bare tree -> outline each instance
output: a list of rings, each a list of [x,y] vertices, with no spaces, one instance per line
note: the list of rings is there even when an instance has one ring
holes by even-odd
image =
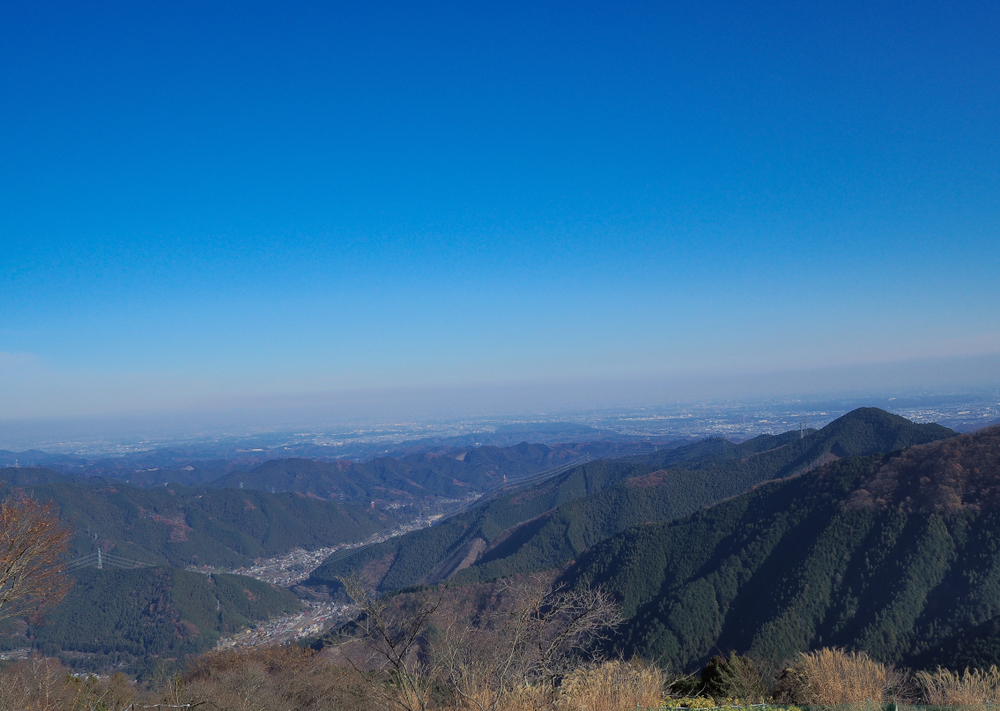
[[[520,582],[503,581],[498,588],[492,608],[469,623],[454,623],[449,625],[437,646],[450,687],[470,705],[481,711],[497,711],[513,693],[527,684],[537,684],[552,691],[556,678],[566,671],[578,655],[621,622],[620,610],[610,595],[599,588],[571,590],[561,585],[554,585],[539,576]]]
[[[71,531],[60,519],[55,506],[50,502],[43,503],[31,498],[17,498],[9,496],[0,502],[0,620],[28,613],[36,618],[63,598],[71,586],[71,580],[62,572],[60,564],[69,546]]]
[[[440,606],[443,598],[443,589],[435,597],[426,592],[405,604],[371,593],[359,577],[346,577],[339,579],[348,595],[359,607],[359,613],[339,645],[340,652],[349,663],[385,701],[408,711],[426,711],[430,702],[430,692],[435,680],[436,670],[420,647],[429,622]]]
[[[458,591],[428,591],[389,598],[373,596],[357,577],[340,580],[360,610],[348,634],[342,637],[339,650],[349,664],[388,702],[407,711],[425,711],[431,701],[430,692],[435,682],[443,682],[466,706],[481,711],[498,711],[530,684],[541,695],[554,693],[556,679],[566,672],[583,652],[621,621],[620,610],[610,595],[598,588],[571,590],[538,575],[518,582],[499,581],[471,619],[456,619],[460,608],[474,599]]]

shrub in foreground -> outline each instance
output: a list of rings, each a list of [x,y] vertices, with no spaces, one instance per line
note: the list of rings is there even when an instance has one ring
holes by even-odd
[[[901,686],[904,676],[892,667],[874,661],[863,652],[848,652],[841,649],[825,648],[801,655],[797,661],[778,676],[774,694],[780,702],[819,705],[862,704],[870,702],[881,703],[891,700],[894,690]]]
[[[311,650],[286,645],[244,650],[228,650],[211,652],[199,657],[182,680],[182,695],[187,701],[204,703],[232,711],[285,708],[308,711],[333,708],[343,711],[371,711],[382,708],[372,697],[366,684],[349,668],[334,666]]]
[[[939,667],[934,673],[921,671],[916,674],[916,679],[921,689],[924,700],[930,705],[961,705],[970,707],[970,711],[974,711],[976,706],[984,707],[988,704],[995,704],[1000,696],[1000,671],[995,665],[986,670],[966,670],[962,675]]]
[[[564,677],[560,686],[556,704],[557,708],[569,710],[585,708],[589,711],[617,711],[639,707],[652,708],[661,706],[664,681],[662,672],[654,666],[634,660],[630,662],[612,661],[592,667],[575,670]]]

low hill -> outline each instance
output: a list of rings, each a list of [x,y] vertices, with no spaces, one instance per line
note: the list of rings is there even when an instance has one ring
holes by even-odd
[[[771,483],[677,521],[636,526],[592,547],[564,575],[569,584],[602,584],[621,600],[627,620],[616,644],[621,651],[655,658],[675,669],[694,669],[720,650],[740,652],[777,663],[798,652],[822,646],[841,646],[864,650],[880,661],[928,664],[947,660],[944,653],[965,650],[967,658],[998,663],[989,634],[1000,610],[1000,427],[919,446],[891,455],[846,458],[791,480]]]
[[[202,575],[170,567],[124,570],[87,568],[75,573],[76,582],[66,599],[46,616],[45,624],[28,628],[26,632],[32,646],[48,655],[58,656],[71,665],[96,670],[115,665],[148,672],[152,662],[177,660],[212,649],[220,638],[253,626],[269,618],[298,611],[302,606],[291,592],[253,579],[235,575]],[[8,647],[23,642],[16,637],[5,641]]]
[[[391,511],[374,510],[360,503],[324,501],[298,493],[271,494],[260,491],[177,487],[139,488],[103,479],[69,479],[41,469],[0,469],[0,481],[9,475],[36,498],[53,500],[76,531],[73,555],[88,555],[96,548],[148,564],[207,565],[218,567],[240,567],[257,558],[281,554],[296,548],[313,549],[364,540],[376,532],[395,527],[399,521]]]
[[[39,467],[8,467],[0,469],[0,495],[7,495],[12,487],[29,487],[60,482],[72,482],[77,481],[76,477],[59,473],[51,469]]]
[[[580,554],[588,547],[638,522],[673,519],[725,498],[736,495],[766,480],[790,476],[843,456],[889,451],[955,434],[939,425],[920,425],[871,407],[851,412],[821,429],[801,437],[799,432],[761,436],[738,445],[717,438],[650,455],[585,464],[549,481],[526,488],[516,488],[505,496],[426,529],[344,556],[336,556],[315,571],[310,582],[336,587],[336,577],[359,570],[382,591],[451,579],[457,583],[486,580],[553,567]]]
[[[35,467],[50,467],[63,468],[78,467],[86,462],[83,458],[73,455],[58,453],[49,453],[34,449],[18,452],[0,449],[0,467],[22,468]]]

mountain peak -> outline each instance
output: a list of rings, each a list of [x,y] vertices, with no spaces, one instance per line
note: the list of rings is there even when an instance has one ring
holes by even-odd
[[[839,457],[857,455],[867,455],[879,452],[886,453],[955,436],[956,432],[936,423],[918,424],[899,416],[874,407],[856,409],[836,419],[812,435],[823,448]]]

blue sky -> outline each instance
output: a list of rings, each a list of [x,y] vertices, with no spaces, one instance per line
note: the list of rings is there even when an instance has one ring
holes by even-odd
[[[597,407],[617,383],[630,383],[636,400],[698,396],[698,388],[672,389],[677,382],[720,383],[748,393],[763,374],[837,372],[823,388],[854,388],[850,367],[921,362],[907,386],[993,385],[1000,351],[1000,41],[1000,8],[994,3],[582,3],[7,3],[0,6],[0,268],[0,419],[264,405],[359,391],[566,388]]]

